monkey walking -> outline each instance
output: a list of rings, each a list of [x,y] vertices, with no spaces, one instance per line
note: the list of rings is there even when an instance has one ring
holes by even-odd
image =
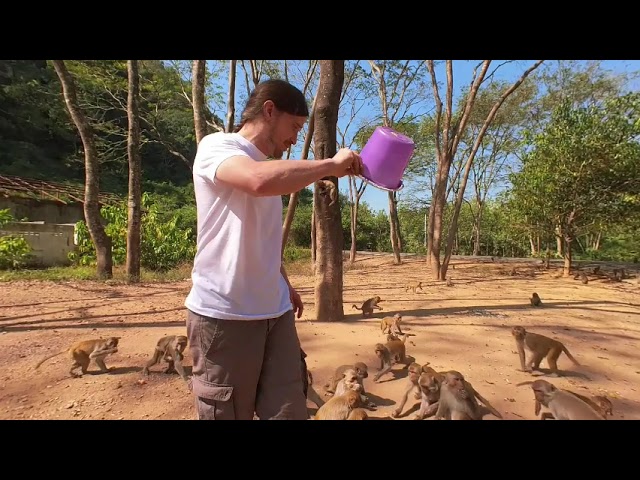
[[[570,390],[564,390],[569,393],[570,393],[579,398],[589,405],[597,412],[601,415],[603,419],[607,419],[607,416],[613,416],[613,407],[612,403],[609,398],[603,395],[598,395],[590,397],[587,397]]]
[[[536,417],[540,414],[541,406],[547,407],[550,411],[541,413],[540,420],[552,419],[561,420],[603,420],[603,417],[593,408],[587,403],[574,394],[557,388],[551,383],[545,380],[539,379],[520,383],[516,386],[530,385],[534,393],[535,401],[535,408],[534,410]]]
[[[404,363],[404,369],[408,369],[411,362],[407,361],[405,343],[408,335],[405,335],[400,339],[392,334],[388,335],[386,344],[377,343],[374,348],[376,356],[380,359],[380,366],[379,370],[373,378],[373,382],[378,382],[380,377],[390,371],[395,363]]]
[[[575,365],[580,365],[571,354],[562,342],[542,335],[529,332],[522,326],[516,326],[512,328],[512,334],[515,339],[520,360],[521,370],[524,372],[532,372],[533,369],[538,370],[542,360],[545,356],[551,372],[551,376],[555,377],[559,376],[557,365],[557,360],[563,351]],[[525,358],[525,348],[531,352],[531,356],[527,362]]]
[[[382,300],[380,296],[376,296],[366,300],[361,307],[357,307],[356,304],[352,305],[352,309],[362,310],[362,316],[365,317],[371,315],[375,309],[383,310],[381,309],[383,308],[378,305]]]
[[[380,327],[383,334],[388,333],[390,334],[396,332],[402,335],[404,335],[399,325],[402,323],[402,317],[398,312],[392,317],[385,317],[381,319]]]
[[[65,350],[55,353],[44,358],[35,365],[34,369],[38,369],[42,363],[56,356],[67,352],[73,361],[69,372],[72,377],[80,377],[87,372],[90,363],[93,359],[103,373],[108,373],[111,369],[107,368],[104,359],[106,356],[117,352],[120,337],[110,337],[105,338],[78,341]],[[81,368],[81,375],[76,372],[77,368]]]
[[[168,364],[163,373],[172,373],[177,371],[184,380],[188,382],[188,378],[181,363],[184,357],[183,353],[187,346],[188,340],[186,336],[180,335],[165,336],[159,339],[156,345],[153,356],[147,363],[143,369],[143,375],[149,375],[149,368],[162,361]]]
[[[421,290],[419,291],[424,291],[422,287],[422,283],[420,280],[419,282],[410,284],[405,286],[405,292],[407,292],[410,290],[412,290],[415,295],[417,289]]]

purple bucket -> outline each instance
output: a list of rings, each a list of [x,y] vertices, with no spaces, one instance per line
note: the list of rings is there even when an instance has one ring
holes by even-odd
[[[381,126],[376,128],[360,153],[363,163],[363,173],[362,178],[380,189],[394,191],[401,189],[403,185],[402,178],[416,146],[410,138],[388,127]]]

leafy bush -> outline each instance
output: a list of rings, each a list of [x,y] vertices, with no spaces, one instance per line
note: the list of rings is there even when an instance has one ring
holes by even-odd
[[[25,266],[30,259],[32,250],[29,244],[23,237],[15,235],[0,236],[0,269],[17,269]],[[0,209],[0,228],[10,222],[14,221],[14,218],[8,209]]]

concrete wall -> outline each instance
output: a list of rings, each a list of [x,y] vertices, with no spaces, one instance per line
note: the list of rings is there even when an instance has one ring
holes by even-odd
[[[52,200],[40,200],[16,197],[10,198],[0,197],[0,209],[9,209],[15,219],[19,220],[24,218],[28,221],[42,221],[48,224],[71,224],[84,219],[83,203],[66,204]]]
[[[21,236],[28,242],[32,249],[32,254],[34,257],[33,264],[46,267],[60,265],[69,265],[70,263],[67,254],[75,249],[75,224],[55,224],[40,222],[12,222],[0,227],[0,236],[12,235]]]

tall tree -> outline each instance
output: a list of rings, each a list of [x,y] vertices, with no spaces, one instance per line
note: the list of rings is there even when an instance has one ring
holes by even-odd
[[[194,117],[194,122],[196,139],[196,143],[199,144],[203,137],[207,135],[208,131],[205,110],[205,89],[206,67],[206,60],[194,60],[192,70],[192,101]]]
[[[111,240],[105,231],[101,216],[99,198],[99,161],[95,144],[94,134],[90,125],[79,105],[74,80],[72,76],[66,68],[64,60],[52,60],[53,65],[60,80],[66,105],[70,115],[79,132],[83,144],[85,156],[85,188],[84,211],[87,227],[96,250],[97,266],[97,274],[99,278],[112,278],[113,272],[113,266],[111,246]]]
[[[344,316],[343,305],[343,265],[342,252],[344,243],[339,202],[329,206],[330,200],[329,195],[320,195],[317,188],[314,188],[314,216],[316,255],[315,264],[315,314],[318,321],[342,320]],[[317,95],[314,138],[316,158],[329,158],[335,156],[337,149],[337,126],[339,102],[344,81],[344,60],[321,60],[320,65],[320,81]],[[326,176],[325,180],[331,181],[338,189],[338,178]]]
[[[139,108],[140,86],[139,66],[137,60],[128,60],[128,81],[129,85],[128,100],[128,154],[129,174],[128,197],[128,217],[126,263],[127,280],[132,283],[139,282],[140,278],[141,238],[141,175]]]

